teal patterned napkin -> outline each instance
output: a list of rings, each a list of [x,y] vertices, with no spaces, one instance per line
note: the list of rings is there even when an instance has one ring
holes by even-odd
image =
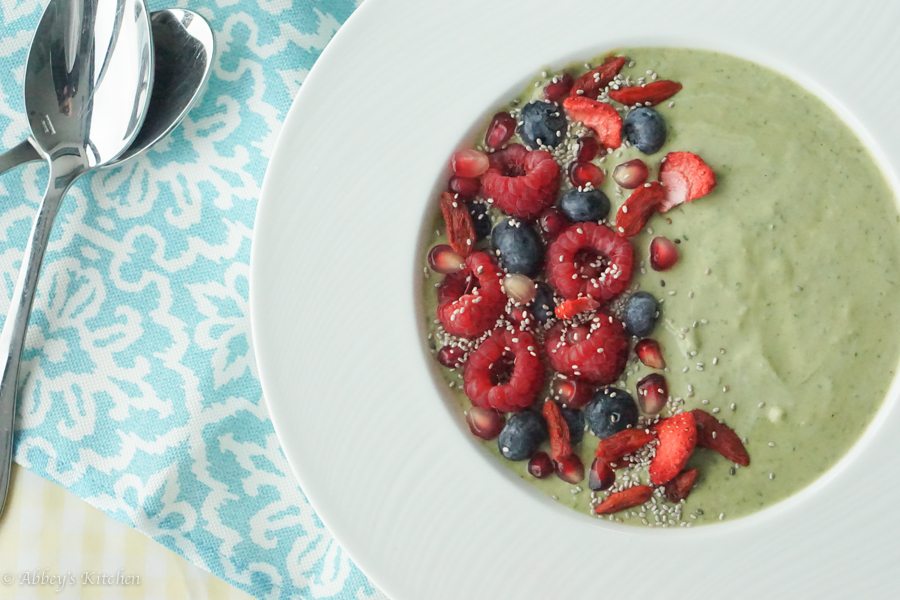
[[[266,165],[290,102],[319,53],[356,6],[353,0],[193,0],[176,4],[199,12],[211,22],[218,45],[211,81],[203,100],[175,133],[147,155],[117,169],[84,178],[68,195],[54,232],[35,302],[22,368],[16,460],[25,467],[61,485],[112,516],[135,527],[187,559],[256,596],[271,598],[382,598],[327,532],[292,478],[265,409],[249,343],[248,272],[254,214]],[[0,150],[12,147],[27,134],[22,98],[24,67],[31,36],[46,0],[1,0],[0,5]],[[46,181],[46,167],[30,164],[0,178],[0,312],[5,312],[30,225]],[[149,0],[151,11],[169,6],[165,1]]]

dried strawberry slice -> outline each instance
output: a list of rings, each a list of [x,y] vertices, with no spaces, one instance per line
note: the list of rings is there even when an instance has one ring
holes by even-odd
[[[586,72],[576,79],[573,85],[570,93],[572,96],[579,95],[596,98],[602,89],[608,85],[622,69],[627,62],[627,58],[623,56],[611,56],[606,58],[602,64]]]
[[[744,445],[736,433],[729,427],[705,411],[698,409],[692,411],[696,422],[698,434],[697,445],[701,447],[716,451],[731,462],[747,467],[750,463],[750,457]]]
[[[440,207],[445,224],[449,244],[461,257],[465,258],[469,256],[472,251],[476,238],[475,230],[471,215],[463,202],[457,199],[450,192],[442,192],[440,199]]]
[[[688,152],[670,152],[663,158],[659,176],[660,181],[664,184],[667,194],[659,208],[660,212],[666,212],[672,208],[684,202],[690,202],[706,195],[712,191],[716,184],[715,174],[709,165],[698,155]]]
[[[563,101],[563,107],[570,118],[583,123],[594,131],[600,143],[607,148],[612,149],[617,148],[621,145],[623,124],[622,118],[617,111],[611,104],[590,99],[586,97],[576,96],[570,96]]]
[[[659,80],[640,86],[626,87],[615,90],[610,90],[608,94],[610,98],[622,104],[630,106],[639,104],[645,106],[658,104],[673,96],[682,89],[682,85],[678,82],[667,80]]]
[[[557,236],[547,249],[547,280],[563,297],[571,299],[586,295],[604,303],[625,291],[631,279],[634,256],[631,244],[614,233],[609,227],[595,223],[585,222],[571,225]]]
[[[536,352],[537,343],[531,334],[526,331],[511,332],[503,328],[495,331],[468,357],[463,374],[464,391],[474,405],[506,412],[523,410],[533,403],[544,384],[544,368]]]
[[[632,237],[641,231],[649,219],[659,208],[666,197],[666,189],[658,182],[653,182],[644,185],[633,192],[626,200],[618,210],[615,223],[616,231],[621,237]]]
[[[662,485],[667,483],[680,473],[692,454],[697,442],[697,430],[693,414],[689,412],[683,412],[662,421],[656,426],[656,432],[659,443],[654,457],[649,468],[650,482],[655,485]]]
[[[550,455],[553,460],[558,462],[573,453],[570,434],[567,422],[558,404],[551,399],[543,403],[542,414],[546,421],[548,428],[550,448]]]
[[[646,503],[651,497],[654,489],[649,486],[643,485],[638,485],[627,489],[611,494],[604,500],[595,506],[594,510],[595,514],[603,515],[616,513]]]

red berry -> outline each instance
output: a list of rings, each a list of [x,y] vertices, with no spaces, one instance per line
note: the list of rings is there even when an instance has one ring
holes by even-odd
[[[645,503],[651,498],[653,491],[652,487],[644,485],[638,485],[621,491],[610,494],[605,500],[595,506],[594,512],[599,515],[613,514]]]
[[[606,58],[602,64],[584,73],[574,82],[572,93],[574,95],[581,95],[596,98],[601,90],[609,84],[621,70],[627,62],[627,58],[622,56],[611,56]]]
[[[452,335],[469,338],[475,338],[493,327],[502,313],[507,302],[499,281],[500,273],[491,256],[482,252],[474,252],[466,260],[466,273],[448,274],[438,289],[438,300],[437,317],[446,331]]]
[[[471,214],[463,201],[456,198],[449,192],[443,192],[440,197],[439,205],[445,225],[448,241],[453,250],[463,258],[468,257],[472,250],[477,237],[473,220]]]
[[[455,193],[461,198],[467,199],[475,197],[478,193],[480,189],[480,181],[476,178],[454,176],[449,179],[448,188],[450,191]]]
[[[697,446],[716,451],[729,461],[745,467],[750,465],[750,457],[743,443],[737,434],[727,425],[701,409],[696,409],[692,411],[695,418],[698,434]]]
[[[654,238],[650,245],[650,262],[653,269],[659,271],[666,271],[677,263],[679,256],[677,246],[672,241],[665,237],[660,236]]]
[[[535,351],[537,343],[532,335],[526,331],[511,332],[505,329],[497,329],[474,351],[470,354],[463,373],[464,391],[474,405],[506,412],[523,410],[532,404],[543,387],[545,373],[543,364]]]
[[[571,319],[582,313],[594,310],[600,307],[601,303],[589,296],[582,297],[566,300],[557,305],[555,309],[555,316],[559,319],[566,320]]]
[[[606,462],[599,458],[595,458],[590,469],[588,479],[588,486],[593,491],[601,491],[610,488],[615,482],[615,472]]]
[[[570,454],[557,461],[556,468],[557,474],[559,478],[566,482],[574,485],[583,481],[585,473],[583,464],[580,458],[575,454]]]
[[[457,273],[465,267],[465,260],[458,254],[447,244],[438,244],[431,248],[427,256],[427,261],[429,268],[436,272],[444,274]]]
[[[502,414],[494,410],[473,406],[468,411],[466,415],[466,420],[471,432],[476,436],[485,440],[490,440],[495,438],[499,435],[505,424],[505,420]]]
[[[621,322],[599,311],[596,315],[596,322],[592,321],[593,331],[584,339],[574,343],[566,339],[564,324],[560,321],[547,332],[545,340],[546,355],[552,368],[570,378],[601,385],[612,383],[621,375],[627,362],[629,351],[628,337]]]
[[[688,152],[670,152],[664,158],[660,169],[659,178],[665,187],[667,194],[658,210],[665,212],[684,202],[689,202],[704,196],[713,190],[716,184],[716,177],[709,165],[698,155]]]
[[[564,74],[553,77],[549,84],[544,89],[544,97],[551,102],[561,102],[569,93],[574,83],[574,79],[569,73],[562,73]]]
[[[538,223],[542,232],[544,233],[546,238],[550,240],[554,239],[558,234],[570,224],[567,218],[555,208],[548,208],[542,212],[538,219]]]
[[[529,329],[531,325],[535,322],[534,318],[530,310],[523,306],[514,306],[510,309],[509,318],[523,329]]]
[[[487,155],[475,149],[464,149],[454,152],[451,158],[451,168],[456,176],[472,178],[481,176],[489,167],[489,163]]]
[[[682,472],[669,482],[665,487],[666,498],[673,503],[677,503],[687,498],[691,491],[698,475],[698,471],[695,467]]]
[[[589,184],[595,188],[599,187],[602,183],[605,177],[603,171],[597,166],[590,162],[574,162],[570,164],[568,171],[569,179],[575,187],[583,188]]]
[[[630,243],[618,236],[607,226],[590,222],[582,222],[570,226],[562,232],[550,243],[546,255],[547,282],[564,298],[576,298],[582,295],[587,295],[603,303],[620,294],[627,288],[631,278],[633,263],[633,249]]]
[[[649,175],[649,170],[645,163],[640,159],[636,158],[618,165],[615,168],[612,175],[614,181],[620,186],[626,189],[634,189],[642,185],[647,179]]]
[[[650,480],[653,485],[664,485],[673,479],[681,472],[691,456],[697,443],[697,430],[694,415],[690,412],[682,412],[659,423],[656,428],[658,443],[655,456],[651,462],[649,469]]]
[[[620,103],[628,106],[641,105],[645,106],[658,104],[674,95],[683,88],[680,83],[668,80],[658,80],[643,85],[620,88],[616,90],[610,90],[608,95],[612,99]]]
[[[531,220],[535,218],[554,203],[559,187],[560,169],[552,155],[544,150],[529,151],[520,144],[512,144],[490,156],[490,167],[482,178],[482,196],[493,199],[495,206],[507,214],[525,220]]]
[[[623,124],[622,118],[614,107],[610,104],[598,101],[582,96],[569,96],[563,103],[563,107],[570,118],[583,123],[595,133],[599,142],[607,148],[612,149],[617,148],[621,145]]]
[[[646,338],[639,341],[635,347],[635,351],[641,362],[645,365],[655,369],[664,369],[666,364],[659,345],[657,341],[649,338]]]
[[[563,406],[574,409],[581,409],[591,401],[594,391],[594,387],[587,382],[570,379],[554,379],[551,385],[551,393],[552,397],[560,402]]]
[[[465,353],[460,347],[454,346],[443,346],[438,352],[436,356],[437,359],[440,364],[448,368],[455,368],[459,366]]]
[[[668,400],[668,388],[666,379],[661,375],[656,373],[652,373],[639,380],[636,386],[639,406],[644,413],[654,415],[659,413],[663,408]]]
[[[579,138],[578,142],[578,147],[576,155],[576,160],[582,162],[589,162],[595,158],[600,152],[601,148],[599,143],[595,137],[590,135]]]
[[[612,435],[601,440],[596,449],[596,457],[601,460],[617,468],[624,465],[615,464],[623,458],[636,452],[648,444],[653,440],[653,435],[642,429],[628,428],[630,429],[624,429]]]
[[[644,185],[635,190],[625,201],[618,210],[615,221],[616,231],[622,237],[631,237],[638,234],[650,218],[662,204],[666,197],[666,189],[658,182],[653,182]]]
[[[555,470],[554,465],[548,454],[542,451],[539,451],[532,456],[528,463],[527,469],[532,476],[539,479],[543,479],[551,475]]]
[[[517,124],[515,119],[508,112],[498,112],[493,118],[489,126],[485,135],[485,145],[489,148],[496,150],[502,147],[512,136],[515,132]]]

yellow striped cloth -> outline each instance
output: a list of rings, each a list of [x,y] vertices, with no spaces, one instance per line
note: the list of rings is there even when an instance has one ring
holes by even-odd
[[[140,533],[110,518],[60,487],[14,465],[11,497],[0,521],[0,599],[40,599],[119,600],[200,599],[213,598],[225,600],[248,599],[247,595],[194,566]]]

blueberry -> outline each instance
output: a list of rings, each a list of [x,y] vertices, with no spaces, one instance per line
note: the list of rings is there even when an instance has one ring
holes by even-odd
[[[650,293],[643,291],[638,291],[633,294],[626,300],[623,311],[623,320],[627,330],[632,334],[636,336],[643,337],[649,335],[652,331],[659,315],[659,308],[656,300]]]
[[[530,458],[535,452],[548,435],[545,423],[542,417],[530,410],[514,414],[509,417],[498,438],[498,446],[502,455],[509,460],[518,461]]]
[[[584,407],[584,415],[588,423],[588,427],[594,435],[601,439],[606,438],[629,427],[636,426],[638,417],[638,408],[632,396],[626,391],[613,387],[605,387],[598,390],[591,401]]]
[[[559,201],[558,205],[562,213],[570,220],[574,222],[587,221],[599,221],[604,219],[608,216],[610,209],[610,201],[604,192],[595,189],[579,190],[573,188],[566,192]]]
[[[493,229],[491,236],[492,247],[498,254],[501,265],[508,273],[518,273],[533,276],[539,272],[543,259],[543,250],[539,236],[531,225],[510,219],[507,219],[497,224]]]
[[[553,317],[556,305],[553,289],[547,284],[539,281],[536,285],[536,295],[530,306],[531,312],[538,322],[543,323]]]
[[[567,120],[560,108],[556,105],[545,101],[533,101],[522,107],[518,132],[526,145],[533,150],[541,146],[555,147],[564,139],[567,129]]]
[[[561,411],[567,423],[570,435],[570,441],[573,446],[581,442],[583,437],[584,431],[585,419],[581,410],[572,409],[563,407]]]
[[[473,221],[477,241],[485,238],[490,235],[492,227],[491,219],[485,204],[480,202],[469,202],[468,209]]]
[[[666,127],[664,119],[657,111],[651,108],[642,107],[633,110],[628,113],[624,121],[624,135],[627,140],[645,154],[651,154],[657,152],[666,141]]]

